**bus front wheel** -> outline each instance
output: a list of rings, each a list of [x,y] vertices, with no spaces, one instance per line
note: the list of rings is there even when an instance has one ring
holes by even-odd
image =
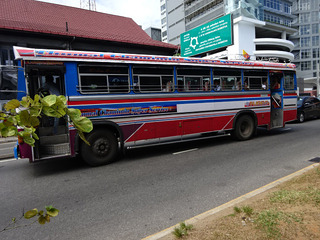
[[[242,116],[241,116],[237,119],[234,130],[232,132],[232,136],[236,139],[241,141],[250,139],[253,135],[255,131],[255,125],[254,121],[252,117],[248,115],[244,115]]]
[[[95,130],[86,137],[87,140],[90,144],[90,146],[83,142],[81,146],[81,155],[83,160],[88,164],[92,166],[99,166],[111,163],[115,161],[117,157],[118,151],[118,144],[117,139],[114,133],[108,130],[102,130],[98,129],[100,130]]]

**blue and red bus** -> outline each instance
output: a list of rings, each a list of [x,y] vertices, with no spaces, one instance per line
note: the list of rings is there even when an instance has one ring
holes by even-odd
[[[34,148],[21,143],[20,152],[22,158],[28,158],[32,162],[45,159],[79,155],[90,165],[96,166],[110,163],[117,160],[119,153],[128,148],[194,139],[223,132],[229,133],[238,140],[246,140],[251,139],[260,125],[270,129],[284,127],[285,123],[296,120],[297,104],[297,88],[294,64],[253,61],[235,61],[177,57],[78,51],[68,50],[35,49],[14,47],[15,58],[19,61],[18,82],[18,99],[27,94],[33,97],[44,85],[48,76],[53,80],[62,95],[66,96],[68,107],[80,109],[83,115],[93,121],[93,131],[86,136],[90,146],[80,140],[73,126],[63,119],[59,120],[58,131],[52,137],[53,120],[42,118],[38,131],[39,139]]]

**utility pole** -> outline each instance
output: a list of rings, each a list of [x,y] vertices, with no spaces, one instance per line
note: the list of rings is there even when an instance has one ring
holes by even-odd
[[[80,8],[87,9],[92,11],[96,11],[96,5],[95,0],[80,0]]]

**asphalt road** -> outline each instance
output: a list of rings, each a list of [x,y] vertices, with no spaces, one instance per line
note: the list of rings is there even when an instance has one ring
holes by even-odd
[[[181,144],[131,150],[125,158],[113,164],[97,168],[90,168],[75,159],[66,159],[43,162],[31,165],[25,160],[5,162],[0,160],[0,231],[10,222],[12,218],[21,216],[22,211],[34,208],[43,209],[45,205],[52,205],[60,210],[60,215],[44,226],[37,224],[0,233],[0,239],[69,239],[114,239],[121,240],[140,239],[220,205],[237,197],[305,167],[320,159],[320,120],[314,120],[301,124],[288,124],[286,128],[268,132],[263,129],[258,131],[258,136],[252,140],[243,142],[234,141],[228,136]],[[22,220],[21,225],[31,221]]]

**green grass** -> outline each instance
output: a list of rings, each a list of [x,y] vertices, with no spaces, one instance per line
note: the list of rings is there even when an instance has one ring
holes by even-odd
[[[181,222],[178,228],[177,226],[172,233],[176,238],[181,238],[188,235],[188,231],[192,230],[193,229],[193,225],[189,225],[184,223],[185,222]]]

